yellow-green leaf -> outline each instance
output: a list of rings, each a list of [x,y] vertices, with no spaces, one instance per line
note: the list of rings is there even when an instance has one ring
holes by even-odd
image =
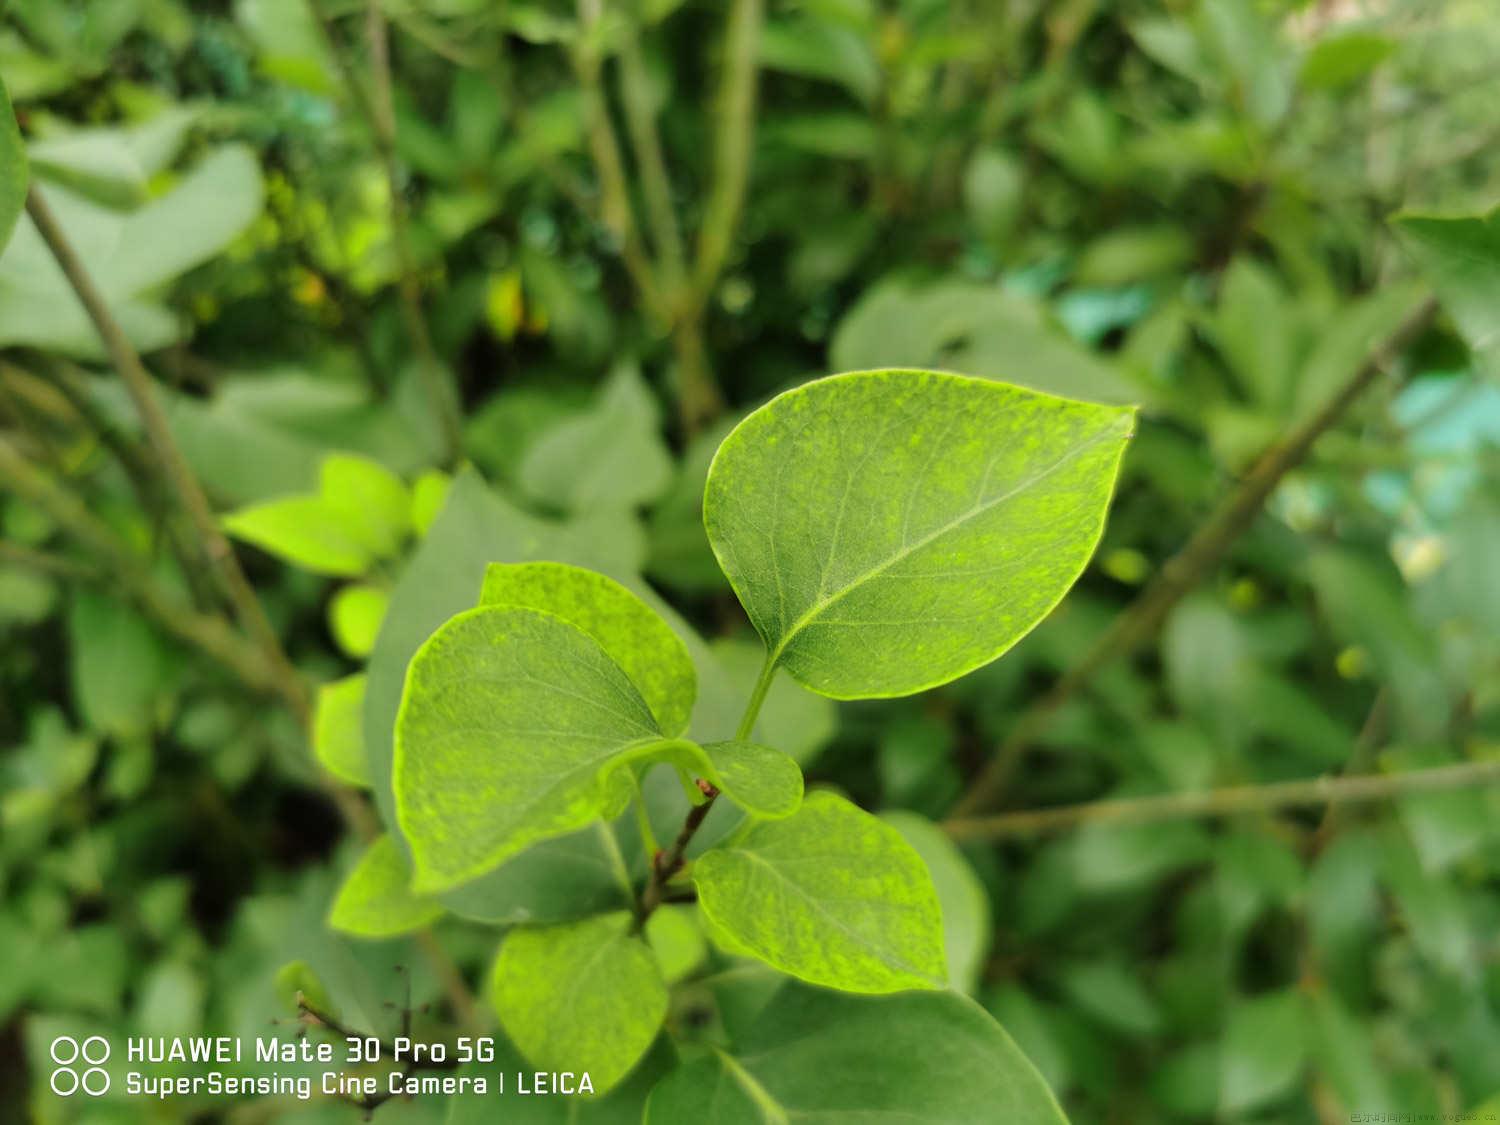
[[[410,664],[395,731],[394,784],[398,819],[413,855],[417,888],[425,893],[447,889],[485,872],[536,841],[563,834],[623,810],[635,787],[620,767],[660,748],[663,738],[645,701],[623,671],[590,635],[553,615],[513,606],[482,606],[451,618],[419,649]]]
[[[728,952],[751,956],[811,983],[852,991],[876,993],[944,986],[946,975],[940,905],[926,866],[899,832],[835,794],[820,792],[809,795],[798,812],[789,818],[759,823],[739,838],[698,858],[691,869],[711,938]]]
[[[28,166],[26,153],[9,97],[3,82],[0,82],[0,251],[7,244],[17,219],[24,205],[28,180]]]
[[[996,658],[1045,617],[1077,579],[1098,541],[1123,450],[1133,426],[1133,409],[1077,402],[985,380],[934,372],[891,370],[840,375],[813,382],[779,396],[737,426],[714,458],[705,494],[705,524],[717,557],[774,659],[809,688],[838,699],[907,695],[950,681]]]
[[[353,584],[340,589],[330,602],[328,612],[329,628],[340,649],[351,657],[364,658],[373,650],[391,596],[385,588],[367,584]]]
[[[620,912],[553,926],[516,928],[506,938],[492,973],[489,996],[505,1031],[517,1048],[540,1070],[588,1072],[596,1093],[603,1093],[627,1075],[653,1042],[666,1014],[668,992],[655,956],[640,938],[630,933],[630,914]]]
[[[685,644],[662,618],[634,593],[610,578],[591,570],[556,562],[494,563],[487,568],[480,599],[480,605],[512,605],[554,614],[590,635],[629,677],[650,708],[662,733],[674,737],[687,728],[696,695],[696,672]]]
[[[352,785],[369,787],[370,779],[363,735],[363,710],[367,675],[360,673],[323,685],[318,688],[313,725],[313,749],[320,763],[334,776]]]
[[[335,930],[366,937],[390,937],[420,929],[442,915],[443,907],[433,899],[414,894],[410,888],[410,869],[396,841],[388,834],[382,834],[371,844],[344,880],[331,909],[327,924]]]

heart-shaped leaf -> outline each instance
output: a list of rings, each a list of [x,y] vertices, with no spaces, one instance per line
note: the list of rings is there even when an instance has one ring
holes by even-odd
[[[484,872],[534,842],[583,827],[596,818],[617,815],[628,802],[634,786],[618,767],[658,749],[663,741],[650,710],[630,679],[591,636],[557,617],[525,608],[483,606],[453,617],[430,637],[411,661],[395,732],[394,782],[398,820],[413,854],[416,890],[427,892],[446,889]]]
[[[989,381],[934,372],[891,370],[836,375],[786,392],[748,417],[727,437],[711,468],[705,494],[705,523],[715,553],[774,660],[811,689],[836,698],[898,697],[948,682],[999,656],[1046,616],[1079,576],[1099,539],[1121,456],[1133,425],[1133,409],[1077,402]]]
[[[516,928],[506,938],[491,976],[490,996],[503,1028],[519,1050],[539,1069],[588,1073],[596,1094],[608,1090],[629,1072],[654,1040],[667,1011],[668,993],[656,957],[641,938],[630,933],[630,914],[619,912],[553,926]]]
[[[511,605],[534,609],[556,615],[590,635],[630,678],[650,708],[662,733],[673,737],[687,729],[696,693],[696,673],[686,646],[666,622],[639,597],[619,583],[595,571],[552,561],[511,564],[494,563],[487,569],[480,598],[480,605]]]

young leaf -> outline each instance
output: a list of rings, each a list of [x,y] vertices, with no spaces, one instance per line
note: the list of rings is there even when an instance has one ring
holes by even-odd
[[[489,869],[534,842],[579,828],[600,817],[618,815],[634,789],[617,767],[659,747],[663,739],[646,704],[627,676],[590,635],[557,617],[524,608],[483,606],[452,618],[429,638],[412,660],[396,725],[394,775],[397,817],[413,853],[416,889],[426,892],[448,889]]]
[[[400,478],[372,458],[335,452],[324,458],[320,470],[320,495],[340,525],[374,557],[394,557],[412,528],[411,496]]]
[[[692,867],[701,909],[715,941],[728,952],[754,957],[803,980],[844,990],[877,993],[944,986],[946,976],[941,913],[934,886],[923,861],[898,832],[832,792],[810,794],[796,815],[755,825],[740,839],[701,855]]]
[[[633,1068],[654,1040],[666,1013],[668,994],[656,957],[640,938],[629,933],[630,914],[619,912],[555,926],[514,929],[506,938],[491,975],[490,998],[506,1034],[536,1067],[556,1071],[588,1072],[597,1094],[612,1088]]]
[[[313,727],[313,749],[320,763],[334,776],[352,785],[367,787],[370,783],[363,737],[362,717],[367,677],[363,674],[356,674],[318,687]]]
[[[341,588],[329,604],[328,615],[329,628],[340,649],[348,655],[357,658],[367,657],[373,649],[389,602],[389,593],[381,587],[367,584],[354,584]]]
[[[788,1122],[900,1121],[918,1125],[994,1122],[1009,1125],[1066,1125],[1065,1117],[1034,1067],[1001,1027],[973,1002],[952,992],[917,992],[878,998],[848,996],[792,985],[783,987],[737,1041],[733,1055],[720,1052],[700,1057],[673,1071],[651,1092],[644,1125],[669,1125],[697,1121],[723,1125],[784,1125]]]
[[[1500,371],[1500,207],[1480,216],[1445,217],[1402,214],[1394,220],[1396,226],[1478,359],[1493,372]]]
[[[364,574],[374,561],[366,545],[333,516],[322,497],[315,495],[295,495],[254,504],[223,516],[223,526],[230,534],[315,573],[346,577],[356,577]]]
[[[10,100],[3,82],[0,82],[0,251],[7,245],[16,221],[23,208],[27,191],[28,173],[27,156]]]
[[[645,938],[660,966],[664,979],[669,982],[676,982],[689,974],[707,958],[709,948],[691,907],[664,906],[653,911],[644,927]]]
[[[712,768],[707,777],[732,800],[755,815],[767,818],[782,818],[794,814],[803,802],[803,778],[797,763],[789,756],[778,750],[747,741],[725,741],[702,746]]]
[[[491,563],[485,574],[479,605],[511,605],[554,614],[580,629],[595,640],[631,680],[649,706],[662,733],[673,737],[686,730],[696,694],[696,673],[685,644],[664,620],[637,596],[616,581],[594,571],[551,561],[513,564]]]
[[[984,380],[932,372],[893,370],[832,376],[787,392],[749,416],[726,440],[713,463],[705,495],[705,523],[717,557],[775,661],[811,689],[839,699],[907,695],[950,681],[999,656],[1046,616],[1077,578],[1098,541],[1120,458],[1133,424],[1133,409],[1075,402]]]
[[[443,914],[443,906],[429,898],[413,894],[410,889],[410,869],[396,841],[388,834],[382,834],[371,844],[345,879],[331,908],[328,923],[333,929],[364,937],[389,937],[411,932],[428,924]]]

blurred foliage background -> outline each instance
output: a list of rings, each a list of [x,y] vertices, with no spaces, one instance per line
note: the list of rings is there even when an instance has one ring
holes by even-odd
[[[466,552],[566,558],[651,587],[703,636],[702,665],[744,692],[746,625],[706,546],[698,511],[709,457],[732,421],[776,391],[831,370],[932,365],[1145,408],[1102,548],[1081,584],[1045,625],[1002,661],[926,697],[836,706],[784,685],[766,717],[810,772],[873,809],[909,811],[949,866],[950,955],[965,985],[1016,1037],[1079,1123],[1347,1122],[1353,1114],[1500,1112],[1500,851],[1494,794],[1475,787],[1378,803],[1070,827],[963,843],[963,863],[934,832],[1023,711],[1080,658],[1272,443],[1317,411],[1422,296],[1414,263],[1385,220],[1393,211],[1481,212],[1500,196],[1500,10],[1486,0],[643,0],[384,0],[383,11],[345,0],[10,0],[0,24],[0,64],[38,184],[125,333],[157,376],[157,397],[191,471],[228,524],[275,634],[299,672],[320,683],[378,669],[380,624]],[[0,259],[0,417],[10,449],[0,540],[0,1119],[142,1121],[135,1102],[64,1103],[36,1091],[53,1034],[261,1034],[290,961],[308,965],[366,1025],[387,1026],[405,963],[417,1003],[440,997],[442,977],[403,940],[360,942],[326,929],[327,901],[358,851],[307,752],[308,712],[271,664],[229,669],[140,598],[147,589],[208,619],[226,606],[163,479],[96,331],[28,218]],[[1500,747],[1500,394],[1492,365],[1441,315],[1280,482],[1263,513],[1131,659],[1116,660],[1062,703],[997,797],[1005,810],[1485,760]],[[332,452],[373,458],[407,483],[413,530],[375,549],[339,544],[318,487]],[[167,1104],[151,1119],[350,1120],[343,1106]],[[494,931],[449,916],[437,933],[471,980],[492,954]],[[305,495],[301,516],[269,530],[243,514],[261,500]],[[83,524],[125,546],[128,565],[79,543]],[[323,757],[362,781],[362,749],[321,746]],[[387,1105],[389,1120],[428,1120],[431,1105]],[[47,504],[16,482],[50,481]]]

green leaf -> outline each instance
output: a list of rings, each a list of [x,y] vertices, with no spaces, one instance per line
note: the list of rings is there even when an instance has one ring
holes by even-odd
[[[625,911],[556,926],[515,929],[507,936],[493,970],[489,996],[507,1035],[537,1068],[589,1073],[597,1094],[612,1088],[635,1066],[657,1035],[666,1013],[668,994],[657,960],[642,939],[629,933],[631,916]]]
[[[395,798],[391,787],[395,723],[410,659],[436,628],[453,615],[473,607],[488,565],[494,561],[518,561],[546,557],[588,566],[627,580],[640,564],[641,544],[638,530],[628,517],[606,511],[563,524],[532,518],[491,490],[473,470],[457,474],[441,513],[411,557],[392,594],[390,607],[368,664],[369,684],[366,699],[364,736],[374,792],[385,824],[396,824]]]
[[[335,517],[321,496],[291,496],[255,504],[225,515],[222,520],[225,530],[237,538],[255,545],[302,568],[316,573],[344,577],[361,577],[373,564],[374,558],[361,539]]]
[[[705,523],[717,557],[775,661],[814,691],[839,699],[907,695],[950,681],[998,657],[1048,614],[1077,579],[1098,541],[1118,466],[1133,424],[1134,410],[1068,401],[1006,385],[933,372],[879,371],[834,376],[788,391],[746,418],[725,441],[712,467],[705,496]]]
[[[983,885],[963,854],[945,833],[929,820],[911,812],[895,811],[882,814],[881,819],[895,828],[919,855],[927,867],[940,902],[946,958],[950,979],[956,987],[972,993],[979,981],[979,974],[990,946],[992,927],[989,899]]]
[[[1307,1059],[1308,1047],[1306,1032],[1307,1012],[1301,996],[1293,990],[1259,996],[1236,1005],[1229,1013],[1222,1045],[1220,1111],[1225,1117],[1241,1114],[1288,1094],[1297,1084]]]
[[[103,732],[117,734],[140,734],[152,728],[156,701],[167,685],[170,654],[152,627],[130,607],[97,593],[80,591],[74,595],[68,618],[73,690],[81,713],[91,727]]]
[[[985,1121],[1014,1125],[1065,1125],[1066,1119],[1039,1074],[1002,1028],[972,1001],[951,992],[917,992],[877,998],[842,995],[791,985],[782,988],[738,1041],[733,1054],[717,1052],[682,1065],[656,1087],[648,1104],[644,1125],[669,1125],[697,1121],[723,1125],[785,1125],[789,1122],[851,1122],[898,1121],[919,1125],[966,1125]]]
[[[486,571],[480,599],[480,605],[510,605],[550,613],[579,628],[595,640],[631,680],[651,710],[662,733],[673,737],[687,729],[696,693],[696,672],[684,643],[655,611],[629,590],[603,574],[562,563],[540,562],[511,564],[493,563]]]
[[[322,981],[305,961],[297,960],[282,965],[275,975],[274,982],[278,997],[287,1011],[297,1012],[300,1001],[304,1000],[311,1006],[324,1014],[333,1015],[337,1012]]]
[[[1492,374],[1500,370],[1500,206],[1481,216],[1447,217],[1402,214],[1393,221],[1478,359]]]
[[[786,819],[755,824],[741,837],[698,858],[691,869],[711,938],[728,952],[754,957],[804,981],[852,991],[879,992],[942,987],[946,980],[941,909],[925,863],[896,830],[830,792],[810,794],[797,813]]]
[[[696,969],[708,956],[708,947],[692,907],[661,906],[651,913],[644,929],[646,940],[658,960],[664,978],[669,984],[678,981]]]
[[[366,937],[392,937],[422,928],[442,915],[443,907],[433,899],[415,894],[410,890],[411,873],[401,849],[389,834],[381,834],[365,851],[340,888],[329,915],[328,925],[335,930]]]
[[[615,830],[609,824],[597,823],[586,829],[536,844],[491,872],[443,894],[443,905],[457,915],[495,925],[536,924],[566,921],[626,906],[629,899],[619,877],[618,844],[605,837]]]
[[[446,501],[453,479],[440,470],[430,469],[421,474],[412,484],[410,520],[415,534],[424,538]]]
[[[588,634],[555,616],[523,608],[483,606],[456,616],[434,633],[412,659],[397,724],[394,770],[397,814],[414,859],[416,889],[426,892],[446,889],[495,866],[534,842],[580,828],[597,818],[618,815],[629,801],[634,785],[617,767],[661,747],[662,737],[647,706],[625,673]]]
[[[397,556],[404,539],[412,530],[410,494],[401,479],[380,463],[368,457],[335,452],[324,459],[320,469],[320,495],[341,526],[373,556],[387,558]]]
[[[373,649],[389,603],[389,593],[384,588],[367,584],[356,584],[343,587],[337,592],[329,604],[328,615],[329,628],[340,649],[347,655],[357,658],[367,657]]]
[[[369,787],[370,780],[364,745],[362,719],[367,679],[366,674],[356,674],[318,687],[313,725],[313,749],[320,763],[334,776],[352,785]]]
[[[752,739],[782,749],[801,765],[810,763],[838,731],[838,706],[830,700],[809,690],[778,669],[762,703],[751,733]],[[765,659],[764,649],[758,641],[736,638],[717,638],[709,644],[712,653],[734,688],[735,713],[726,717],[725,722],[731,726],[738,718],[738,709],[754,690]]]
[[[1349,86],[1365,78],[1397,48],[1396,40],[1373,32],[1356,30],[1322,38],[1311,47],[1303,58],[1299,74],[1300,84],[1309,89],[1334,90]]]
[[[884,367],[943,368],[1021,384],[1039,391],[1102,402],[1122,403],[1138,400],[1144,392],[1110,364],[1068,338],[1036,300],[994,286],[952,281],[922,287],[890,279],[871,287],[837,326],[830,353],[834,368],[848,371]]]
[[[753,814],[767,818],[781,818],[793,815],[803,802],[803,778],[797,763],[788,755],[778,750],[751,742],[730,740],[702,746],[710,764],[707,777],[732,800]]]
[[[657,498],[671,482],[672,462],[660,432],[659,408],[636,368],[623,364],[607,379],[591,409],[557,423],[536,440],[521,463],[519,478],[522,490],[532,499],[562,510],[575,512],[604,507],[631,508]]]
[[[27,155],[4,81],[0,81],[0,251],[8,243],[18,217],[24,206],[27,191],[28,177]]]

